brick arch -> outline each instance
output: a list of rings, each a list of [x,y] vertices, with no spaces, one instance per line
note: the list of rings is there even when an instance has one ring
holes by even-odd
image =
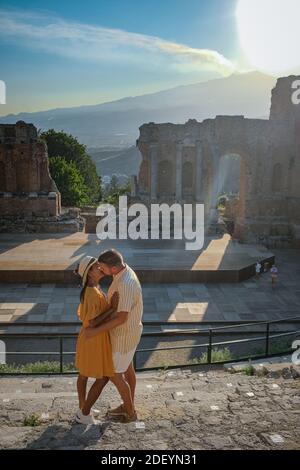
[[[217,196],[216,197],[217,187],[218,168],[219,168],[221,159],[226,155],[234,155],[240,159],[240,174],[239,197],[238,213],[237,216],[242,221],[246,216],[246,202],[252,190],[252,175],[253,169],[251,166],[252,161],[249,154],[244,149],[234,145],[232,146],[223,145],[221,138],[218,142],[214,141],[213,147],[210,142],[207,142],[206,149],[204,155],[204,167],[209,168],[209,180],[205,197],[205,203],[207,216],[211,216],[216,208]]]
[[[175,191],[174,182],[174,164],[169,160],[163,160],[158,163],[158,195],[169,196],[174,196]]]
[[[219,161],[219,177],[220,175],[218,183],[219,183],[218,192],[229,193],[229,192],[238,193],[240,192],[241,176],[241,164],[242,158],[239,154],[235,153],[227,153],[220,156]],[[234,180],[229,182],[229,179]],[[220,173],[224,173],[221,176]]]

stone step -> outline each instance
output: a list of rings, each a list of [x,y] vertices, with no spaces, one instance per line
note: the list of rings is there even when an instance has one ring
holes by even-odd
[[[98,449],[102,450],[151,449],[252,449],[268,450],[273,449],[297,449],[300,441],[299,416],[299,389],[296,381],[241,375],[234,375],[228,378],[228,374],[221,370],[201,372],[183,369],[165,372],[137,374],[136,407],[139,421],[127,424],[106,417],[107,410],[118,405],[121,401],[113,384],[108,385],[93,408],[93,412],[98,422],[98,426],[83,426],[75,423],[74,417],[78,409],[75,376],[9,377],[0,378],[1,391],[0,402],[0,449]],[[89,380],[88,387],[93,383]]]

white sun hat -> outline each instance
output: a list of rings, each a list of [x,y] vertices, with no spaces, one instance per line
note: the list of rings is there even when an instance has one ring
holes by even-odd
[[[87,275],[90,268],[98,261],[96,258],[89,256],[85,256],[80,262],[78,268],[78,274],[81,276],[82,280],[82,285],[84,286],[86,281]]]

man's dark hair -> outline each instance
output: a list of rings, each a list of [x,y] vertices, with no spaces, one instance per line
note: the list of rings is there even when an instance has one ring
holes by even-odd
[[[103,263],[109,266],[110,267],[118,267],[123,265],[124,264],[123,257],[118,251],[114,249],[109,249],[111,250],[107,250],[100,254],[99,259],[98,257],[98,262]]]

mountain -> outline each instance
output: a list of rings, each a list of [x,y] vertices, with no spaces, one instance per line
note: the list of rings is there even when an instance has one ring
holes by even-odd
[[[242,74],[234,74],[229,77],[183,86],[146,95],[124,98],[116,101],[95,105],[55,109],[47,111],[4,116],[0,118],[0,123],[14,123],[19,120],[31,122],[38,128],[43,130],[52,128],[70,133],[78,137],[79,141],[90,147],[128,147],[133,145],[139,134],[139,126],[147,122],[164,122],[183,123],[192,118],[202,121],[207,118],[213,118],[217,115],[243,115],[250,118],[267,118],[269,114],[271,95],[271,89],[275,86],[276,78],[256,72]]]
[[[92,157],[96,164],[98,175],[106,175],[110,176],[114,174],[117,175],[125,175],[129,176],[138,174],[139,168],[142,158],[140,153],[136,146],[131,146],[131,147],[124,149],[109,150],[95,149],[94,148],[88,149],[88,154]]]

